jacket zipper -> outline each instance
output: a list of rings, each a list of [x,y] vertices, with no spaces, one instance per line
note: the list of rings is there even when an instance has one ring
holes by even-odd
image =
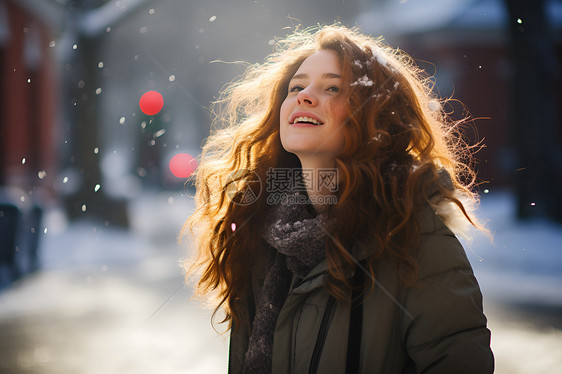
[[[319,332],[315,346],[312,356],[310,365],[309,370],[309,374],[316,374],[318,370],[319,363],[327,335],[331,313],[334,305],[335,300],[333,296],[330,295],[326,306],[324,312],[321,323]]]

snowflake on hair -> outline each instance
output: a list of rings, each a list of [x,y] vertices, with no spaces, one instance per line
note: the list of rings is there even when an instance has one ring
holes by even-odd
[[[382,136],[380,133],[371,138],[371,140],[375,142],[380,143],[382,142]]]
[[[441,109],[441,105],[438,101],[434,100],[430,100],[427,105],[430,111],[435,112],[439,111]]]
[[[373,81],[368,78],[367,75],[364,75],[364,76],[360,78],[356,81],[351,84],[351,86],[354,86],[359,85],[367,87],[367,86],[371,86],[374,84]]]
[[[378,48],[376,48],[372,50],[372,56],[368,62],[370,64],[376,61],[379,64],[383,66],[389,65],[386,57],[383,51]]]
[[[380,65],[384,66],[388,65],[388,61],[387,61],[386,57],[381,54],[379,54],[375,56],[376,60]]]

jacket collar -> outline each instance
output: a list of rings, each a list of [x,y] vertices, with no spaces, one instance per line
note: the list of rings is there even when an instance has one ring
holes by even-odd
[[[313,268],[301,282],[294,284],[296,278],[293,278],[293,286],[292,293],[307,293],[324,285],[328,270],[327,260],[323,260]],[[430,206],[427,204],[417,212],[416,217],[420,226],[420,235],[428,234],[435,231],[444,225]],[[372,242],[354,242],[351,251],[358,263],[364,260],[373,253]],[[348,271],[346,275],[348,279],[354,275],[355,271]],[[330,238],[328,234],[328,241]]]

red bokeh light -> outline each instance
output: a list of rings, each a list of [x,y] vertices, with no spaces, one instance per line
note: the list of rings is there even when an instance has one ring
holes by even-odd
[[[142,112],[147,115],[154,115],[158,113],[163,108],[164,102],[162,95],[156,91],[149,91],[142,95],[139,101],[139,105]]]
[[[186,153],[179,153],[174,156],[170,161],[169,168],[173,175],[178,178],[188,178],[196,169],[198,165],[196,159],[190,155]]]

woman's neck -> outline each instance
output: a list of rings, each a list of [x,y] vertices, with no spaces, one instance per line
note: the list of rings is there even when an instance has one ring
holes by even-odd
[[[303,179],[306,191],[312,206],[317,213],[325,212],[331,204],[335,204],[336,200],[336,193],[338,186],[338,172],[335,166],[335,162],[332,158],[327,160],[315,158],[314,159],[300,158],[302,170],[312,174]]]

